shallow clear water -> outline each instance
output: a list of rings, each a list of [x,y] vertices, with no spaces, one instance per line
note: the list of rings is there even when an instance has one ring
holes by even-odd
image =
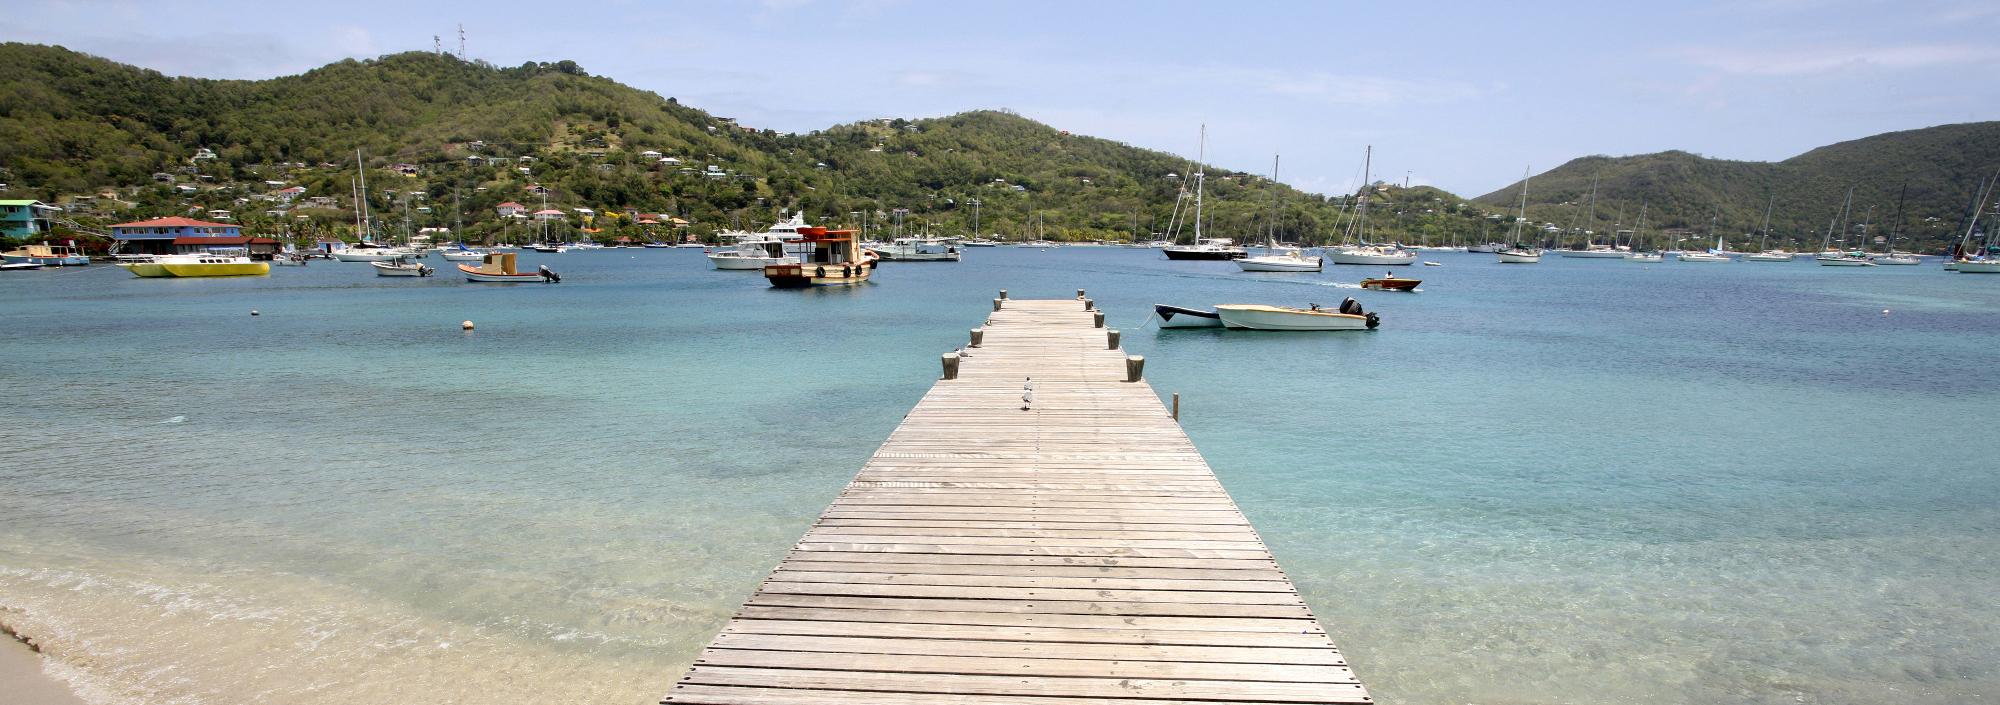
[[[887,264],[867,287],[774,291],[753,273],[711,271],[698,250],[615,250],[522,256],[566,275],[559,286],[375,278],[364,265],[319,262],[257,278],[147,281],[108,266],[0,275],[0,428],[0,624],[41,643],[90,697],[107,702],[654,702],[936,378],[936,354],[960,345],[1002,287],[1018,298],[1068,297],[1084,287],[1108,312],[1161,394],[1182,393],[1183,424],[1382,703],[1985,702],[2000,695],[2000,475],[1991,438],[2000,415],[2000,280],[1925,267],[1825,268],[1808,263],[1654,264],[1549,258],[1540,265],[1495,265],[1489,255],[1427,253],[1445,266],[1399,270],[1427,281],[1414,295],[1353,289],[1373,268],[1339,267],[1325,274],[1241,274],[1231,263],[1165,262],[1154,250],[980,248],[961,263]],[[1335,303],[1350,294],[1383,315],[1383,329],[1368,334],[1261,334],[1144,327],[1151,303]]]

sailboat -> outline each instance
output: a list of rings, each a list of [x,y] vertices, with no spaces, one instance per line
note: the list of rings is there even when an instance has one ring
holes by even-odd
[[[1710,232],[1716,234],[1716,247],[1706,252],[1699,252],[1691,251],[1680,254],[1677,258],[1683,262],[1729,262],[1734,261],[1727,256],[1722,237],[1716,230],[1716,222],[1719,216],[1719,207],[1717,214],[1712,216]]]
[[[1745,254],[1741,260],[1748,262],[1788,262],[1793,261],[1795,255],[1788,251],[1767,249],[1769,223],[1771,214],[1775,204],[1775,195],[1772,195],[1767,205],[1767,211],[1760,237],[1759,252]]]
[[[1643,236],[1643,231],[1646,219],[1646,212],[1647,206],[1642,200],[1642,208],[1638,223],[1632,239],[1632,246],[1635,251],[1622,257],[1626,261],[1642,263],[1659,263],[1663,261],[1663,256],[1658,250],[1642,250],[1638,249]]]
[[[1522,224],[1526,222],[1525,215],[1525,204],[1531,167],[1525,170],[1520,198],[1519,212],[1510,233],[1508,246],[1496,253],[1499,263],[1538,263],[1543,251],[1534,246],[1521,244],[1519,235]]]
[[[1365,153],[1362,184],[1357,190],[1355,218],[1349,221],[1346,243],[1329,251],[1327,257],[1335,264],[1362,265],[1410,265],[1416,263],[1418,256],[1416,252],[1405,250],[1396,245],[1377,245],[1367,243],[1366,215],[1372,163],[1372,144]]]
[[[1903,209],[1907,193],[1906,183],[1899,194],[1898,206],[1896,216],[1896,220],[1887,239],[1884,254],[1870,258],[1878,265],[1898,265],[1907,266],[1921,264],[1921,260],[1913,253],[1905,253],[1896,251],[1895,246],[1903,219]]]
[[[1589,236],[1594,228],[1594,215],[1598,185],[1598,177],[1594,174],[1590,198],[1591,202],[1583,233],[1585,237],[1581,247],[1577,249],[1557,250],[1560,256],[1566,258],[1600,258],[1613,259],[1622,257],[1627,253],[1615,245],[1615,232],[1613,238],[1614,244],[1597,244],[1592,242]]]
[[[1270,186],[1266,188],[1272,199],[1272,215],[1266,231],[1266,255],[1234,260],[1243,271],[1272,272],[1322,272],[1322,258],[1317,256],[1304,256],[1298,248],[1290,248],[1280,251],[1276,243],[1275,229],[1282,212],[1282,206],[1276,189],[1279,159],[1275,154]]]
[[[1860,255],[1845,252],[1846,217],[1851,204],[1853,190],[1851,186],[1841,210],[1836,216],[1835,221],[1830,223],[1823,242],[1823,250],[1815,259],[1821,266],[1875,266],[1874,262]],[[1836,225],[1840,225],[1843,235],[1840,250],[1829,249],[1833,246],[1831,235]]]
[[[1204,167],[1202,162],[1205,158],[1205,124],[1201,129],[1194,175],[1196,186],[1194,197],[1194,243],[1190,246],[1170,246],[1162,248],[1166,257],[1171,260],[1232,260],[1242,258],[1247,254],[1244,249],[1233,246],[1233,240],[1204,238],[1202,234]]]

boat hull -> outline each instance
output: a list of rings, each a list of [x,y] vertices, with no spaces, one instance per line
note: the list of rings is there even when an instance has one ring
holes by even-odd
[[[1535,252],[1509,251],[1501,251],[1496,254],[1498,263],[1538,263],[1541,257],[1541,253]]]
[[[1734,261],[1726,256],[1701,253],[1686,253],[1678,256],[1679,261],[1699,263],[1728,262]]]
[[[0,256],[8,264],[34,264],[46,266],[80,266],[89,264],[89,256],[79,255],[8,255]]]
[[[1203,311],[1160,304],[1156,304],[1155,312],[1161,320],[1160,327],[1165,328],[1219,328],[1225,326],[1216,311]]]
[[[1367,316],[1326,311],[1312,311],[1256,305],[1220,305],[1215,309],[1225,328],[1241,330],[1284,331],[1360,331],[1368,329]]]
[[[780,288],[801,288],[815,286],[834,286],[864,283],[869,279],[875,266],[865,262],[857,265],[821,264],[810,265],[798,264],[773,265],[764,268],[765,276],[772,286]]]
[[[177,277],[251,276],[268,274],[271,266],[266,262],[239,262],[235,263],[206,263],[182,264],[138,263],[120,264],[137,276],[150,278]]]
[[[1362,288],[1373,290],[1413,291],[1421,282],[1421,280],[1395,278],[1393,279],[1373,279],[1363,280],[1360,284]]]
[[[1559,256],[1566,258],[1589,258],[1622,259],[1626,253],[1614,250],[1585,250],[1581,251],[1571,250],[1558,250]]]
[[[2000,273],[2000,261],[1978,261],[1962,260],[1956,262],[1957,266],[1956,271],[1963,273]]]
[[[1821,266],[1875,266],[1875,263],[1866,259],[1840,257],[1842,258],[1832,258],[1822,257],[1816,259]]]
[[[1316,257],[1305,258],[1285,257],[1253,257],[1234,260],[1236,264],[1244,271],[1269,272],[1319,272],[1323,270],[1322,258]]]
[[[1792,262],[1796,255],[1790,254],[1755,253],[1743,255],[1742,261],[1751,262]]]
[[[445,261],[456,262],[478,262],[482,261],[487,253],[483,252],[441,252],[440,255]]]
[[[1912,266],[1921,264],[1920,259],[1913,257],[1877,257],[1872,260],[1878,265],[1901,266]]]
[[[1211,249],[1177,248],[1169,247],[1162,250],[1169,260],[1233,260],[1242,258],[1247,254],[1243,251],[1236,249]]]
[[[770,266],[798,264],[796,258],[745,257],[719,253],[709,255],[709,259],[714,267],[721,270],[760,270]]]
[[[539,283],[545,281],[539,272],[531,273],[515,273],[511,274],[503,273],[481,272],[475,268],[460,264],[457,268],[472,282],[511,283]]]
[[[378,276],[389,277],[422,277],[429,276],[434,270],[422,265],[395,265],[383,263],[370,263]]]
[[[379,262],[390,261],[410,255],[403,253],[392,254],[385,253],[337,252],[332,254],[333,258],[342,262]]]
[[[1395,266],[1410,265],[1418,262],[1418,255],[1413,252],[1402,255],[1347,252],[1331,252],[1328,256],[1332,263],[1342,265],[1382,265]]]

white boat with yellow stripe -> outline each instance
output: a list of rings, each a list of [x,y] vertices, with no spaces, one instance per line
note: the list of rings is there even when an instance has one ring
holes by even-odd
[[[248,256],[208,253],[155,256],[148,261],[122,262],[118,265],[140,277],[156,278],[175,277],[206,277],[267,275],[270,270],[269,262],[253,261]]]

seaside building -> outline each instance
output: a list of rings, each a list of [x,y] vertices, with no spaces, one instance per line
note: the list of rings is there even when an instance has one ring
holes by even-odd
[[[121,252],[136,254],[175,254],[199,251],[211,246],[242,246],[247,244],[249,239],[242,236],[238,224],[200,221],[182,217],[168,217],[146,221],[116,224],[111,227],[113,238],[119,242]]]
[[[496,206],[496,211],[500,217],[512,217],[522,213],[526,209],[523,205],[518,203],[509,201],[500,204]]]
[[[43,236],[50,232],[52,225],[51,217],[59,208],[33,200],[0,200],[0,234],[10,238],[27,239]]]

